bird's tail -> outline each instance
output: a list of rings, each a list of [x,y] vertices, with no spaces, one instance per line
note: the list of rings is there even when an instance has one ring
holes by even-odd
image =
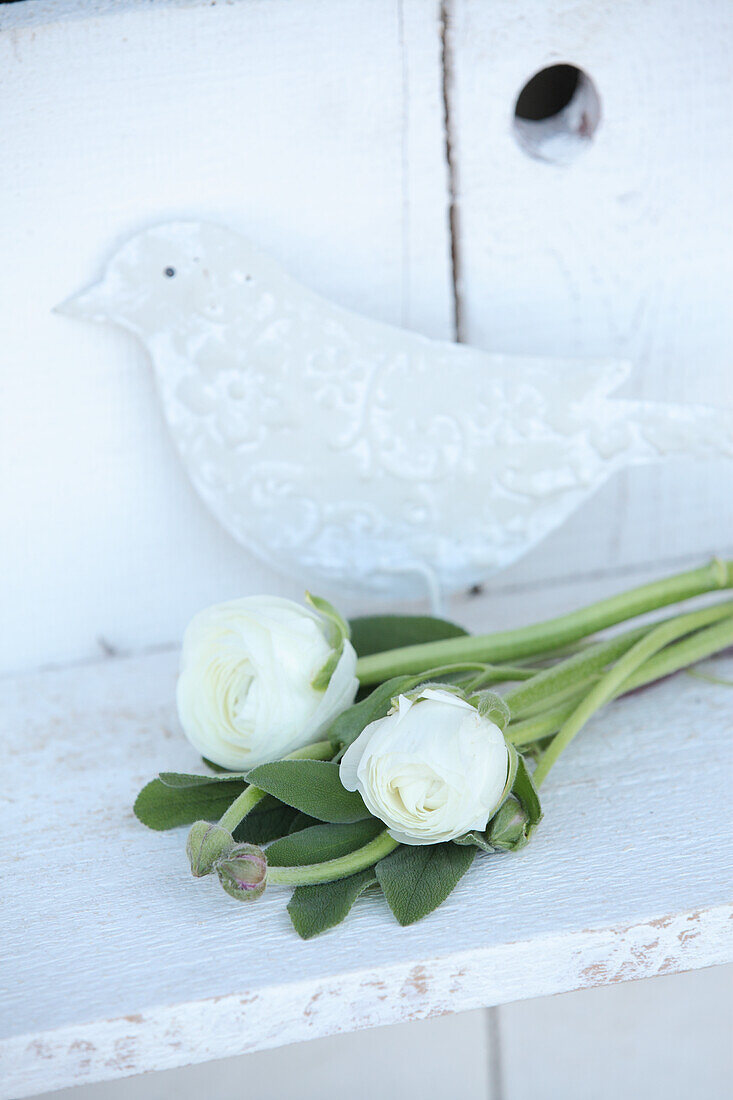
[[[713,408],[708,406],[672,404],[617,399],[608,403],[615,413],[614,422],[616,433],[625,436],[626,458],[636,462],[653,462],[668,456],[681,455],[702,459],[721,458],[733,458],[733,408]]]

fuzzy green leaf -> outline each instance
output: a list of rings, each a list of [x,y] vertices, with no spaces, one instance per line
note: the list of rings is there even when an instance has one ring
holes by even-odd
[[[334,648],[341,648],[344,640],[350,638],[350,627],[348,623],[330,602],[321,597],[315,596],[306,591],[306,602],[325,619],[329,644]]]
[[[484,690],[473,694],[468,701],[476,707],[480,716],[495,724],[503,732],[511,719],[511,712],[504,700],[498,693],[490,690]]]
[[[260,765],[249,773],[250,782],[286,804],[321,821],[344,823],[357,821],[371,816],[359,793],[346,791],[339,779],[339,765],[328,761],[305,760],[284,760]]]
[[[485,833],[476,830],[472,830],[455,839],[453,843],[460,846],[473,846],[483,851],[493,853],[496,849],[489,844]]]
[[[515,780],[513,786],[513,792],[523,806],[528,817],[528,823],[532,826],[536,826],[542,818],[542,813],[540,799],[531,774],[527,768],[522,756],[518,753],[518,766]]]
[[[402,845],[376,865],[376,875],[391,909],[399,923],[404,926],[414,923],[435,909],[446,899],[469,868],[477,851],[473,846],[460,846],[450,842],[432,845]]]
[[[215,775],[195,774],[168,772],[161,772],[158,777],[165,786],[172,788],[188,788],[207,785],[212,783],[233,782],[246,783],[246,773],[237,773],[231,772]]]
[[[467,635],[463,628],[446,620],[427,616],[411,615],[380,615],[359,617],[350,620],[351,632],[351,642],[359,657],[365,656],[405,646]]]
[[[288,830],[288,835],[301,831],[301,830],[320,823],[317,819],[301,812],[297,811]]]
[[[343,642],[339,648],[333,650],[325,663],[315,675],[311,681],[312,690],[325,692],[338,665],[343,652]]]
[[[520,849],[526,845],[542,816],[540,800],[530,773],[521,754],[518,754],[518,764],[511,794],[490,822],[486,832],[486,840],[493,849],[503,851],[512,851]]]
[[[287,909],[296,932],[304,939],[309,939],[338,924],[343,921],[358,898],[366,889],[377,883],[373,867],[357,874],[329,883],[297,887],[294,891]]]
[[[379,686],[360,702],[352,706],[337,717],[327,730],[327,735],[335,749],[345,749],[358,737],[367,725],[385,716],[391,707],[393,698],[421,682],[421,676],[410,675],[392,678]]]
[[[220,765],[214,762],[203,756],[202,755],[202,760],[204,764],[212,770],[217,773],[227,773],[231,771],[231,770]]]
[[[246,785],[241,779],[232,782],[222,783],[215,781],[188,787],[172,787],[165,784],[158,778],[146,785],[140,792],[134,804],[134,811],[139,820],[148,827],[155,830],[164,830],[192,823],[199,820],[217,821]]]
[[[245,842],[257,845],[262,845],[287,835],[297,815],[297,811],[266,795],[233,830],[234,839],[239,842]]]
[[[324,862],[350,853],[362,847],[375,838],[384,828],[383,823],[374,818],[367,819],[347,824],[320,824],[309,827],[276,841],[267,848],[268,866],[299,866]]]

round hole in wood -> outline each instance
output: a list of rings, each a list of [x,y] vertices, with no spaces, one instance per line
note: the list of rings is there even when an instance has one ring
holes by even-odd
[[[564,63],[543,68],[528,80],[519,93],[514,108],[513,131],[518,144],[530,156],[554,164],[568,164],[589,145],[602,117],[600,99],[592,79],[583,70],[572,64]]]

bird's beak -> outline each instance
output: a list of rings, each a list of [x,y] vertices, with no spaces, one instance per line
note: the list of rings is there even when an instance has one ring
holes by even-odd
[[[111,306],[109,291],[103,280],[82,292],[67,299],[54,307],[54,312],[73,317],[96,322],[104,322],[110,320]]]

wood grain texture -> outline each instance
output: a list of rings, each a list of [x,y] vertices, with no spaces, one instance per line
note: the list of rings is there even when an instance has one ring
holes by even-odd
[[[137,823],[130,808],[138,788],[159,769],[195,770],[198,758],[177,731],[173,701],[176,653],[163,653],[142,658],[120,659],[4,681],[2,727],[7,731],[0,822],[2,880],[0,1096],[17,1098],[47,1089],[191,1063],[338,1032],[728,961],[733,957],[731,910],[730,773],[733,724],[730,689],[684,675],[612,705],[574,744],[546,784],[544,820],[531,845],[519,855],[480,858],[445,905],[420,924],[401,930],[378,897],[364,897],[344,925],[311,942],[298,941],[284,912],[288,892],[273,888],[251,908],[235,904],[211,880],[192,881],[185,867],[184,830],[154,834]],[[722,659],[713,666],[730,678],[733,664]]]
[[[727,199],[733,180],[733,118],[729,112],[733,10],[726,0],[668,3],[658,0],[580,5],[574,0],[525,0],[519,4],[448,0],[451,139],[455,166],[462,335],[466,342],[497,352],[615,356],[632,360],[636,370],[620,395],[662,401],[691,401],[730,408],[733,434],[733,318],[729,303],[733,274],[733,209]],[[619,476],[510,572],[512,584],[655,561],[730,545],[733,529],[730,463],[691,464],[679,459],[660,469],[640,469]],[[566,61],[580,67],[595,81],[603,116],[591,143],[570,165],[558,166],[530,158],[518,145],[512,132],[514,103],[525,82],[544,67]]]
[[[450,336],[451,312],[437,6],[417,0],[376,0],[368,6],[336,0],[257,0],[90,4],[63,0],[3,6],[0,12],[0,89],[5,160],[0,179],[0,249],[10,261],[0,266],[3,390],[0,405],[0,509],[12,537],[0,541],[0,573],[15,580],[3,611],[0,670],[95,656],[106,647],[124,650],[177,641],[191,613],[216,600],[264,590],[299,596],[307,578],[281,578],[240,550],[199,503],[168,438],[145,354],[135,341],[120,332],[80,324],[52,313],[53,306],[99,277],[104,262],[124,239],[145,225],[190,216],[222,222],[245,233],[307,285],[349,308],[437,336]]]

